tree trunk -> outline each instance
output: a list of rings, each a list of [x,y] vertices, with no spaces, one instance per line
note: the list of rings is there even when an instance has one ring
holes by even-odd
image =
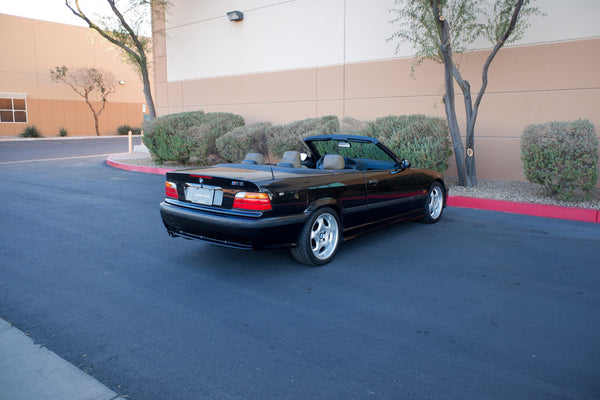
[[[472,187],[477,185],[476,162],[475,154],[474,137],[475,137],[474,132],[475,122],[477,114],[477,109],[471,109],[471,113],[467,113],[467,126],[466,149],[466,158],[465,160],[467,177],[466,182],[466,187]]]
[[[94,112],[94,116],[95,128],[96,136],[100,136],[99,129],[99,124],[98,117]]]
[[[143,90],[148,108],[149,114],[152,120],[156,117],[156,112],[154,103],[153,98],[151,92],[151,87],[147,68],[143,68],[142,70]]]
[[[454,83],[454,72],[456,69],[452,60],[452,54],[448,24],[443,15],[440,13],[438,0],[431,0],[432,11],[439,27],[440,42],[441,42],[440,50],[444,64],[444,73],[446,93],[444,99],[446,115],[452,140],[456,163],[459,183],[462,187],[468,184],[468,178],[465,160],[465,152],[456,115]]]
[[[95,124],[95,130],[96,136],[100,136],[99,129],[99,125],[98,116],[95,111],[90,101],[89,100],[87,93],[86,94],[84,97],[86,103],[90,109],[93,115]]]

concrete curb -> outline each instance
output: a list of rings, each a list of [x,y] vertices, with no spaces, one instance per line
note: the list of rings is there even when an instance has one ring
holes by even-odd
[[[600,210],[592,209],[529,203],[461,196],[448,196],[448,206],[453,207],[468,208],[484,210],[504,212],[517,214],[559,219],[596,223],[600,223]],[[138,166],[126,164],[114,159],[115,156],[109,156],[106,161],[108,165],[123,170],[163,175],[176,169],[170,168],[165,168]]]
[[[456,196],[449,196],[448,201],[448,206],[505,212],[517,214],[569,220],[596,223],[600,223],[600,210],[540,204],[491,199]]]
[[[34,343],[32,339],[19,330],[0,318],[0,398],[18,400],[49,400],[60,399],[83,400],[125,400],[91,376],[83,372],[48,349],[38,344]]]
[[[170,168],[165,168],[142,166],[132,165],[120,162],[121,161],[116,160],[114,155],[108,157],[106,161],[107,164],[112,167],[128,171],[147,173],[153,174],[164,175],[168,172],[175,170],[176,169]]]

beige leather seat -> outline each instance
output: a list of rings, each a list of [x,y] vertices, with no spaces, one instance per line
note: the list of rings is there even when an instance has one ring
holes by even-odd
[[[334,155],[328,154],[324,156],[323,163],[323,169],[332,170],[345,169],[345,162],[343,157],[339,155]]]
[[[301,160],[300,153],[297,151],[286,151],[283,156],[281,162],[278,163],[277,166],[287,167],[294,168],[300,168],[301,166]]]
[[[263,155],[259,153],[248,153],[243,161],[243,163],[256,164],[265,164]]]

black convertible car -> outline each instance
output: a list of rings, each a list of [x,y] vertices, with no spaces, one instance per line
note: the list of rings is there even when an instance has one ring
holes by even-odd
[[[430,170],[412,168],[407,160],[402,160],[375,138],[349,135],[320,135],[303,139],[310,153],[304,155],[296,151],[286,152],[278,164],[265,164],[262,154],[250,153],[240,164],[223,164],[197,169],[190,169],[171,172],[166,175],[166,200],[160,204],[161,217],[170,236],[202,240],[217,244],[244,249],[262,249],[289,247],[294,258],[299,262],[311,265],[324,265],[333,258],[342,240],[347,240],[377,228],[400,221],[422,218],[426,223],[434,223],[438,221],[446,204],[447,190],[441,174]]]

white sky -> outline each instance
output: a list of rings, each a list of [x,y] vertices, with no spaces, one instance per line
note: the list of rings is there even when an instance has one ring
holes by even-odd
[[[84,21],[74,15],[65,5],[65,0],[0,0],[0,13],[48,21],[81,26],[87,26]],[[107,4],[105,0],[80,0],[79,2],[82,9],[86,14],[94,15],[96,13],[110,12]]]

